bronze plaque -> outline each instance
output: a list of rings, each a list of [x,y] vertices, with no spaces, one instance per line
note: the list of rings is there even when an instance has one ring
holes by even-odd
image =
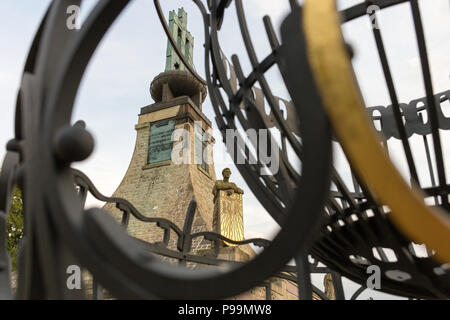
[[[148,163],[154,163],[169,160],[171,159],[171,154],[173,142],[172,139],[172,133],[174,129],[175,120],[161,120],[150,125],[149,151],[148,152]]]

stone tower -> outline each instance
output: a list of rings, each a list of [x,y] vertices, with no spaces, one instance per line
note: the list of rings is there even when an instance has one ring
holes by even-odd
[[[155,77],[150,86],[150,92],[155,103],[141,108],[135,128],[137,132],[135,148],[130,164],[122,181],[112,196],[128,199],[144,216],[166,218],[182,229],[189,203],[193,198],[198,202],[192,232],[207,231],[212,230],[212,215],[214,208],[212,190],[216,179],[212,157],[213,140],[210,120],[202,113],[201,106],[206,97],[206,87],[189,73],[181,63],[169,41],[166,59],[166,70]],[[173,10],[169,15],[170,30],[186,55],[187,60],[192,64],[193,38],[186,29],[188,14],[181,8],[176,16]],[[133,236],[146,241],[152,242],[163,241],[163,231],[153,223],[144,223],[130,216],[127,230]],[[121,215],[118,209],[109,204],[104,207],[120,219]],[[175,249],[176,236],[172,232],[169,248]],[[202,245],[198,242],[193,244],[194,252]],[[202,249],[209,247],[209,242],[205,241]]]
[[[150,86],[150,93],[155,103],[141,108],[135,128],[137,133],[135,147],[128,169],[112,197],[126,198],[146,217],[167,218],[182,230],[190,200],[196,200],[197,206],[191,232],[214,231],[236,241],[244,240],[242,196],[244,191],[228,180],[232,171],[228,168],[223,171],[223,180],[216,180],[214,165],[212,159],[213,139],[211,121],[202,113],[202,106],[207,94],[205,85],[196,79],[185,67],[168,40],[165,70],[154,78]],[[274,299],[297,299],[298,290],[295,284],[281,278],[270,278],[270,293],[266,288],[258,287],[229,299],[265,299],[268,294]],[[192,65],[194,39],[187,30],[187,13],[181,8],[176,16],[174,11],[169,12],[169,29],[188,62]],[[127,228],[128,233],[137,238],[151,243],[163,241],[164,231],[153,223],[145,223],[131,216]],[[217,259],[245,262],[257,255],[249,245],[236,246],[230,243],[223,242],[219,247]],[[191,251],[205,254],[214,252],[210,242],[197,238],[192,245]],[[112,204],[106,204],[104,208],[113,214],[120,223],[123,214]],[[177,238],[172,232],[168,247],[175,250]]]

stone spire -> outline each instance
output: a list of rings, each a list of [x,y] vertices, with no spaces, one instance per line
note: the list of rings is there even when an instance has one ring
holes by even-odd
[[[150,87],[150,92],[152,97],[156,103],[161,102],[166,103],[180,97],[188,97],[190,102],[201,111],[201,107],[207,95],[206,85],[193,76],[183,64],[169,40],[168,41],[166,56],[166,64],[165,71],[156,76],[153,80]],[[178,46],[191,66],[193,65],[193,50],[194,40],[187,28],[187,14],[183,8],[179,8],[177,16],[174,10],[169,12],[169,30],[172,36],[176,40]]]
[[[191,66],[193,65],[193,53],[194,39],[190,33],[187,29],[187,14],[183,8],[179,8],[177,16],[175,13],[175,10],[169,12],[169,29],[172,36],[176,41],[178,46]],[[167,45],[165,71],[176,70],[186,70],[186,68],[179,57],[171,44],[169,39]]]

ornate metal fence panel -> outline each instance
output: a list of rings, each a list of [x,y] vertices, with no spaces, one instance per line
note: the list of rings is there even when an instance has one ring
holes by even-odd
[[[433,91],[421,17],[417,1],[382,0],[366,1],[338,13],[333,0],[305,1],[303,8],[295,0],[289,1],[291,10],[281,25],[281,40],[276,35],[269,16],[263,20],[271,53],[261,60],[257,58],[241,0],[194,1],[203,16],[205,39],[205,80],[187,63],[168,30],[158,0],[153,0],[163,27],[180,58],[193,76],[207,85],[217,124],[225,139],[227,129],[275,129],[281,133],[281,143],[273,146],[279,155],[280,169],[271,175],[260,175],[261,170],[270,170],[266,163],[254,158],[251,151],[259,148],[249,140],[246,145],[236,144],[233,160],[253,193],[282,229],[273,240],[257,239],[234,241],[214,232],[191,233],[196,203],[191,201],[182,229],[167,219],[147,217],[125,199],[104,196],[83,172],[71,168],[71,163],[89,158],[95,142],[82,120],[71,126],[74,99],[87,64],[104,34],[129,2],[124,0],[107,0],[99,2],[76,34],[65,28],[66,8],[78,1],[61,0],[52,2],[37,32],[24,68],[16,109],[15,136],[8,144],[0,179],[0,298],[11,299],[9,257],[4,244],[6,225],[13,185],[17,184],[23,192],[26,231],[19,257],[19,274],[16,297],[20,299],[46,298],[59,299],[82,298],[84,293],[67,290],[65,266],[79,262],[94,276],[94,297],[101,298],[100,286],[105,288],[116,298],[220,299],[236,295],[258,286],[264,286],[270,294],[270,277],[277,277],[298,283],[300,299],[311,299],[314,293],[324,300],[328,295],[310,283],[312,273],[330,273],[337,299],[345,299],[341,275],[362,285],[350,298],[355,299],[365,290],[368,266],[376,263],[382,270],[382,291],[413,298],[448,298],[450,293],[449,256],[449,186],[446,178],[440,131],[450,127],[440,105],[449,99],[449,90],[438,94]],[[392,105],[387,108],[365,108],[351,65],[352,50],[343,40],[340,25],[367,14],[369,5],[377,5],[382,9],[407,2],[413,18],[427,97],[403,104],[398,101],[380,29],[372,29]],[[229,262],[217,258],[217,249],[209,257],[192,254],[192,240],[202,237],[219,249],[219,240],[240,245],[252,243],[265,249],[248,263]],[[234,5],[246,52],[227,58],[221,49],[219,39],[223,18],[230,13]],[[159,243],[148,243],[129,236],[125,230],[131,215],[145,223],[154,223],[165,232]],[[432,187],[424,188],[418,178],[417,169],[409,139],[413,134],[422,135]],[[408,184],[402,179],[386,154],[389,139],[401,140],[412,183]],[[282,99],[274,95],[265,74],[274,65],[278,68],[292,101],[282,101],[287,106],[284,115],[280,104]],[[332,142],[341,144],[352,168],[352,182],[349,186],[332,162]],[[122,213],[122,223],[118,224],[104,209],[83,209],[88,191],[100,201],[114,204]],[[229,269],[192,270],[182,266],[187,263],[215,266],[229,264]],[[429,256],[418,258],[413,245],[418,242],[428,244]],[[242,54],[248,55],[253,71],[245,76],[240,61]],[[180,266],[163,263],[155,255],[177,259]],[[290,149],[300,161],[302,167],[297,169],[287,155]],[[171,236],[177,239],[176,251],[167,247]],[[381,121],[381,134],[376,133],[373,124]],[[432,205],[424,204],[424,198],[433,199]],[[381,110],[381,116],[372,115],[374,109]],[[422,113],[427,113],[428,123],[422,121]],[[267,143],[271,148],[273,141],[269,133]],[[294,258],[297,266],[286,265]],[[382,188],[383,181],[393,185]],[[432,139],[434,154],[429,150]]]

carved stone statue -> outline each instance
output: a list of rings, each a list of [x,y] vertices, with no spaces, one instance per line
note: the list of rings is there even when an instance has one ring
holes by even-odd
[[[231,171],[229,168],[225,168],[222,172],[223,180],[217,180],[212,191],[214,197],[213,230],[227,238],[236,241],[240,241],[244,240],[243,223],[242,195],[244,191],[235,185],[236,184],[229,181]],[[234,244],[224,242],[224,245],[229,246],[234,246]]]
[[[231,195],[234,192],[239,194],[243,194],[244,192],[243,190],[238,187],[237,187],[235,183],[229,181],[229,179],[231,175],[231,171],[229,168],[225,168],[222,172],[223,180],[216,180],[215,187],[214,185],[213,192],[215,198],[219,192],[216,191],[221,190],[225,190],[227,191],[227,195]]]

